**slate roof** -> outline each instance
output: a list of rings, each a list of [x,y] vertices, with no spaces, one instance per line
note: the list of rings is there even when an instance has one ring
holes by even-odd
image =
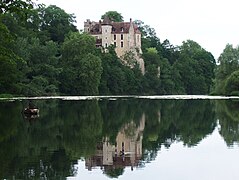
[[[118,34],[125,33],[129,33],[130,25],[131,22],[111,22],[108,20],[105,21],[105,18],[104,20],[101,24],[101,21],[97,23],[96,23],[91,27],[90,32],[92,34],[101,34],[102,32],[102,25],[111,25],[112,27],[112,34]],[[134,31],[135,33],[139,34],[141,33],[138,28],[137,25],[136,25],[132,22],[133,23]]]

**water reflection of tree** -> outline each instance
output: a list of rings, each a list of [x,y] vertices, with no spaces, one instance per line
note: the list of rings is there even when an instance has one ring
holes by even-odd
[[[40,108],[40,115],[39,119],[33,122],[28,122],[22,119],[20,111],[21,112],[22,107],[21,103],[13,103],[14,107],[9,108],[6,102],[2,105],[0,109],[1,123],[0,127],[5,124],[5,130],[10,129],[2,135],[1,134],[0,151],[1,155],[0,160],[0,164],[5,165],[0,167],[0,179],[14,176],[20,179],[41,179],[43,176],[48,179],[65,179],[66,176],[70,176],[75,174],[74,164],[76,160],[94,153],[97,140],[101,138],[102,128],[102,120],[100,110],[97,101],[85,102],[50,101],[40,101],[36,103]],[[8,113],[8,109],[15,112]]]
[[[211,133],[214,129],[216,125],[215,113],[213,109],[212,103],[208,100],[166,100],[159,102],[161,103],[156,102],[148,104],[148,113],[146,112],[147,117],[146,120],[146,124],[144,134],[144,139],[143,144],[146,151],[144,158],[148,161],[150,161],[156,157],[158,151],[161,147],[162,144],[166,147],[170,147],[171,144],[176,141],[182,141],[185,145],[189,146],[193,146],[197,144],[207,135]],[[160,124],[158,118],[160,113]]]
[[[61,101],[57,100],[45,101],[37,101],[36,103],[40,108],[40,117],[36,120],[29,123],[21,117],[20,112],[22,108],[22,103],[18,102],[10,103],[0,103],[0,143],[0,178],[8,178],[14,175],[22,179],[29,179],[28,173],[33,170],[37,174],[31,178],[40,179],[40,174],[45,176],[49,179],[59,179],[76,174],[75,173],[74,165],[77,159],[90,157],[95,154],[99,143],[106,137],[110,139],[110,143],[115,144],[116,139],[119,132],[124,129],[123,133],[128,137],[134,137],[135,133],[141,122],[143,115],[145,118],[144,125],[138,137],[143,138],[143,152],[144,156],[140,162],[138,162],[138,166],[144,166],[144,161],[150,161],[155,158],[162,145],[169,147],[174,141],[181,141],[188,146],[192,146],[201,141],[204,137],[212,132],[216,125],[212,104],[210,101],[198,100],[162,100],[158,101],[133,99],[125,100],[110,101],[106,100],[98,101]],[[112,177],[117,177],[123,173],[124,166],[107,167],[105,173]]]
[[[0,180],[4,176],[2,175],[7,174],[9,166],[11,166],[11,162],[14,157],[15,159],[15,155],[17,151],[18,151],[16,147],[20,146],[19,145],[18,143],[15,143],[15,137],[17,137],[19,129],[22,126],[19,126],[19,121],[17,121],[17,116],[18,118],[21,114],[21,109],[22,111],[21,105],[18,101],[17,103],[11,102],[0,102],[0,165]]]
[[[104,121],[103,132],[102,136],[105,137],[109,137],[111,143],[114,144],[115,142],[116,137],[119,131],[126,123],[131,123],[129,122],[134,121],[138,126],[141,117],[142,117],[144,105],[143,106],[144,101],[134,100],[120,100],[116,101],[104,101],[100,102],[100,104],[103,120]]]
[[[178,135],[179,139],[183,141],[185,145],[189,146],[193,146],[200,142],[205,136],[213,132],[214,128],[216,127],[216,123],[215,114],[212,106],[209,100],[189,100],[182,102],[183,103],[182,108],[181,108],[175,111],[180,111],[180,116],[176,119],[176,124],[177,130],[178,128],[180,132]],[[179,106],[177,104],[174,109]]]
[[[227,144],[229,146],[233,145],[236,141],[238,144],[239,140],[239,110],[238,112],[239,107],[239,103],[238,101],[226,100],[220,100],[222,101],[217,101],[216,106],[217,113],[219,121],[220,127],[221,125],[220,131],[219,131],[222,136]]]
[[[113,178],[117,178],[124,173],[124,167],[115,168],[111,168],[109,165],[109,167],[105,169],[105,173],[108,177]]]

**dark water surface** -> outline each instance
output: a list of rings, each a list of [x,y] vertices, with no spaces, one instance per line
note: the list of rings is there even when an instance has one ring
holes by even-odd
[[[21,114],[22,109],[27,105],[27,100],[0,101],[0,179],[88,179],[132,179],[193,180],[214,180],[239,179],[238,169],[239,155],[239,101],[233,100],[211,100],[195,99],[191,100],[141,99],[127,98],[109,99],[105,98],[100,100],[72,100],[50,99],[33,100],[40,109],[40,116],[26,117]]]

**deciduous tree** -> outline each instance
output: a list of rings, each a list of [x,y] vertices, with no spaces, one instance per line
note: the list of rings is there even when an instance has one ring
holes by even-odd
[[[102,70],[101,60],[96,54],[97,51],[95,45],[95,41],[94,37],[84,33],[83,34],[77,33],[72,33],[66,40],[63,44],[61,65],[64,67],[63,71],[61,75],[61,89],[63,93],[78,95],[98,95],[98,87],[100,83],[101,76]]]
[[[124,20],[123,21],[123,16],[121,15],[122,14],[116,11],[109,11],[107,12],[101,16],[101,19],[105,19],[103,18],[108,17],[111,21],[116,22],[123,22]]]

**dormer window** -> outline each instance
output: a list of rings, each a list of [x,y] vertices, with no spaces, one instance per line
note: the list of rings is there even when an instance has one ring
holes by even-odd
[[[121,32],[125,31],[124,30],[124,29],[125,28],[121,27]]]

